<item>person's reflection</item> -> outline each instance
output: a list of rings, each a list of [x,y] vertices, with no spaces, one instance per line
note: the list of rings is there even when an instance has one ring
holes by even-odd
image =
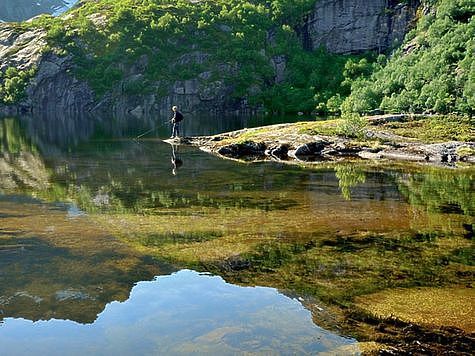
[[[183,161],[179,158],[178,153],[179,155],[178,149],[178,145],[171,144],[172,150],[172,155],[171,159],[172,167],[172,174],[175,175],[177,174],[177,170],[183,165]]]

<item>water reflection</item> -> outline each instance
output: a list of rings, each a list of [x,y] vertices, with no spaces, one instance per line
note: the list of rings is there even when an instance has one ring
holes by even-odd
[[[400,287],[469,285],[473,279],[473,217],[475,213],[474,169],[456,170],[436,169],[406,165],[393,167],[352,162],[306,168],[273,163],[242,164],[218,158],[191,147],[175,147],[153,137],[138,141],[127,138],[149,129],[150,122],[107,121],[58,123],[57,127],[68,137],[79,131],[79,140],[48,135],[51,128],[34,127],[42,122],[7,119],[0,121],[0,189],[0,309],[12,330],[17,326],[28,335],[42,328],[56,337],[66,330],[73,330],[96,343],[91,330],[69,322],[34,323],[16,319],[67,319],[91,324],[107,303],[126,300],[133,283],[166,273],[166,269],[143,256],[150,256],[177,266],[209,271],[237,284],[268,286],[314,298],[326,305],[350,305],[356,296]],[[219,345],[233,351],[237,340],[242,341],[247,352],[252,349],[245,336],[252,332],[262,347],[274,347],[273,338],[281,338],[281,329],[266,330],[251,314],[245,318],[251,325],[243,331],[233,324],[220,333],[195,328],[177,307],[173,312],[178,319],[174,325],[183,329],[156,347],[161,347],[178,334],[210,350]],[[127,307],[126,303],[111,303],[93,327],[98,336],[105,333],[100,327],[108,311]],[[227,296],[240,301],[241,289],[218,280]],[[302,339],[287,328],[289,343],[315,346],[311,337]],[[204,325],[213,324],[211,319],[224,321],[200,304],[212,317],[201,316]],[[332,313],[345,313],[347,309],[332,308]],[[316,317],[320,309],[307,305]],[[208,277],[192,275],[206,284]],[[302,323],[306,324],[308,314],[300,314]],[[138,314],[128,309],[123,309],[128,316]],[[210,333],[214,339],[199,338]],[[266,305],[256,304],[271,314]],[[158,341],[154,339],[148,346],[155,347]],[[148,315],[140,314],[146,324]],[[261,311],[249,308],[259,316]]]
[[[168,276],[161,276],[150,282],[140,282],[133,288],[127,301],[109,303],[92,325],[81,325],[73,322],[57,320],[31,322],[24,319],[6,319],[0,327],[0,345],[14,355],[40,354],[59,355],[66,353],[70,355],[81,355],[88,353],[106,355],[207,354],[265,353],[302,354],[313,354],[317,352],[333,350],[344,345],[355,344],[354,340],[338,336],[314,325],[310,313],[300,303],[281,294],[276,289],[240,287],[226,283],[219,277],[199,274],[187,269]]]
[[[71,204],[44,204],[37,200],[20,196],[0,195],[0,320],[10,317],[23,318],[31,320],[68,319],[83,323],[93,322],[108,302],[115,300],[126,300],[134,283],[141,280],[148,279],[160,273],[169,273],[172,268],[141,256],[103,230],[81,212],[78,208]]]
[[[183,164],[183,162],[179,155],[179,146],[177,145],[171,144],[172,152],[171,158],[172,168],[172,173],[173,175],[177,175],[177,171]]]

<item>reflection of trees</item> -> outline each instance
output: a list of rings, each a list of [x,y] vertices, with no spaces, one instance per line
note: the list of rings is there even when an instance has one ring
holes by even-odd
[[[344,164],[335,166],[335,174],[339,181],[339,186],[341,190],[342,196],[347,200],[351,200],[351,188],[361,184],[365,183],[366,177],[364,171],[359,167],[355,165],[349,164]]]
[[[418,173],[414,173],[410,175],[403,175],[399,180],[399,188],[401,192],[409,201],[412,206],[422,206],[427,207],[428,212],[453,212],[471,216],[475,215],[475,188],[474,184],[475,173],[475,169],[469,169],[458,171],[434,168],[426,172]]]

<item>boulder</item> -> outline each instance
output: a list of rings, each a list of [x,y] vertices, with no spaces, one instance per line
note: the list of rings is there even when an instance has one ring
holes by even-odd
[[[322,151],[326,146],[327,143],[323,141],[319,141],[315,142],[312,142],[304,144],[299,146],[293,151],[293,155],[296,157],[321,155]]]
[[[266,147],[263,143],[257,143],[250,141],[245,142],[241,143],[227,145],[220,148],[217,151],[219,154],[227,157],[238,158],[253,158],[257,156],[259,157],[264,155]]]

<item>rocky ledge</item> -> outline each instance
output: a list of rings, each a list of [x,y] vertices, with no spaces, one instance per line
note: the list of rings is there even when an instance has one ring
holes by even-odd
[[[388,131],[381,130],[378,126],[366,130],[364,139],[352,139],[337,135],[325,135],[306,133],[315,122],[300,122],[289,124],[282,124],[241,130],[210,136],[188,137],[180,139],[179,143],[196,146],[205,151],[216,154],[225,158],[246,161],[258,161],[269,160],[293,163],[307,163],[327,161],[336,161],[354,158],[373,160],[388,160],[418,162],[435,165],[456,166],[460,162],[471,164],[475,163],[475,142],[462,142],[456,141],[433,143],[425,143],[417,139],[400,136]]]

